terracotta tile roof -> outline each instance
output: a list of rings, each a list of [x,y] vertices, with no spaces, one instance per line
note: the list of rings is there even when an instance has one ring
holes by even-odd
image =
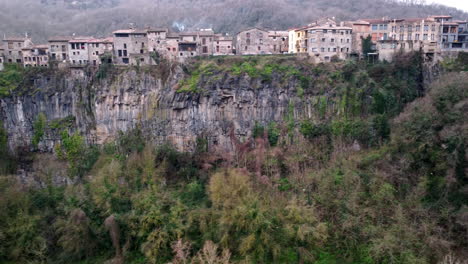
[[[169,31],[168,28],[148,28],[147,31],[150,32],[167,32]]]
[[[72,36],[53,36],[48,39],[48,42],[67,42],[73,38]]]
[[[30,38],[22,37],[7,37],[2,40],[4,41],[23,41],[30,40]]]
[[[113,38],[111,37],[107,37],[109,38],[100,38],[90,39],[86,42],[91,43],[113,43]]]
[[[147,34],[147,30],[135,29],[120,29],[122,30],[117,30],[111,33],[116,34]]]

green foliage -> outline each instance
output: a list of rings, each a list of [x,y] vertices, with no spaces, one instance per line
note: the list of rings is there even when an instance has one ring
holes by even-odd
[[[443,68],[444,69],[449,72],[451,72],[468,71],[468,52],[459,52],[457,56],[457,58],[453,59],[448,58],[444,60],[441,64]]]
[[[369,53],[371,53],[373,52],[372,45],[373,47],[372,38],[370,35],[365,38],[362,38],[362,53],[367,57]]]
[[[8,136],[7,132],[4,128],[3,126],[3,122],[0,121],[0,156],[2,157],[0,160],[0,175],[6,175],[14,172],[16,167],[16,163],[14,158],[10,155],[9,151],[8,142]]]
[[[0,72],[0,97],[3,96],[8,96],[11,92],[11,91],[15,90],[18,86],[23,80],[25,71],[23,67],[19,64],[5,64],[4,66],[4,70]]]
[[[69,165],[70,175],[75,176],[82,177],[85,173],[91,169],[97,160],[99,156],[99,151],[97,147],[93,146],[87,147],[84,141],[84,138],[77,133],[71,135],[65,130],[61,132],[62,141],[61,145],[57,145],[55,149],[58,157],[67,161]]]
[[[268,139],[270,146],[275,147],[273,146],[277,146],[280,135],[280,132],[278,127],[276,123],[275,122],[271,122],[268,126],[267,130],[268,134]]]
[[[32,143],[34,147],[37,147],[40,141],[44,135],[44,130],[46,126],[46,122],[47,122],[45,115],[43,113],[39,113],[39,114],[36,120],[33,125],[33,129],[34,133],[32,139]]]
[[[310,140],[322,136],[331,134],[330,133],[330,128],[328,124],[326,123],[315,124],[309,121],[306,120],[301,123],[299,132],[300,131],[302,135]]]
[[[263,137],[264,135],[265,128],[260,123],[256,121],[252,131],[252,138],[256,138]]]

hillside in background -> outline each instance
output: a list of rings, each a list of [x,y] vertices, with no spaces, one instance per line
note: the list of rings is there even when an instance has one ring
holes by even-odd
[[[45,42],[48,36],[69,34],[103,36],[108,35],[115,29],[128,27],[131,22],[140,27],[147,26],[165,26],[179,29],[202,28],[212,27],[219,32],[227,32],[233,34],[247,27],[257,26],[275,29],[285,29],[307,23],[323,16],[334,16],[339,20],[344,20],[361,18],[398,17],[418,17],[439,14],[449,14],[459,19],[468,19],[468,14],[457,9],[439,5],[424,5],[422,1],[368,0],[355,0],[351,1],[333,0],[178,0],[52,0],[24,0],[20,1],[0,0],[0,35],[21,35],[28,32],[33,38],[36,43]]]

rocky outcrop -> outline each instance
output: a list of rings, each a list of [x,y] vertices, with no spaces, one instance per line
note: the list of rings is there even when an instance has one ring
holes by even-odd
[[[270,80],[266,81],[259,78],[251,78],[246,74],[234,75],[222,72],[217,74],[216,78],[201,76],[198,85],[199,89],[195,92],[178,92],[177,88],[185,75],[181,67],[177,66],[172,68],[168,74],[159,74],[158,71],[133,69],[117,70],[110,76],[98,80],[95,73],[87,72],[78,75],[71,73],[34,78],[31,88],[26,91],[16,92],[10,96],[1,98],[0,117],[8,134],[10,149],[31,151],[36,148],[31,143],[35,133],[34,124],[40,114],[46,116],[47,124],[37,148],[43,152],[51,152],[60,140],[60,132],[66,129],[72,132],[77,131],[85,136],[89,144],[102,144],[115,138],[120,131],[125,132],[138,126],[146,137],[156,143],[171,142],[180,149],[189,151],[194,148],[197,137],[204,137],[210,146],[229,151],[233,149],[231,138],[231,129],[240,140],[249,136],[256,122],[265,123],[284,120],[290,104],[296,104],[296,114],[302,115],[313,112],[309,100],[300,100],[297,95],[297,80],[291,78],[285,79],[281,76],[273,73]]]

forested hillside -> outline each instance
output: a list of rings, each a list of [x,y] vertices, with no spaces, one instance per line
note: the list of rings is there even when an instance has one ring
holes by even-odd
[[[257,26],[275,29],[286,29],[291,27],[305,24],[324,16],[335,17],[339,20],[363,18],[398,17],[404,18],[425,16],[437,14],[449,14],[459,19],[467,19],[468,15],[460,10],[439,5],[423,5],[424,1],[371,0],[355,0],[351,1],[333,0],[179,0],[175,1],[167,0],[26,0],[20,1],[0,0],[0,35],[24,34],[27,32],[37,42],[44,42],[48,36],[69,34],[102,36],[110,34],[115,29],[128,27],[129,23],[134,23],[138,26],[163,26],[180,28],[213,28],[219,32],[235,33],[247,27]]]
[[[420,263],[463,264],[467,258],[468,212],[467,197],[468,93],[467,55],[462,53],[459,58],[442,62],[440,78],[428,86],[422,82],[426,73],[419,53],[397,56],[393,63],[342,62],[314,65],[301,60],[272,57],[220,58],[196,60],[185,68],[176,93],[188,100],[216,92],[210,88],[218,85],[221,79],[238,80],[250,90],[275,92],[274,83],[293,84],[296,100],[291,100],[282,122],[256,123],[248,137],[231,133],[234,150],[227,154],[211,148],[206,137],[198,137],[194,152],[179,152],[169,144],[156,145],[145,137],[142,125],[101,146],[86,145],[82,133],[72,133],[68,123],[47,120],[39,115],[34,123],[34,146],[43,139],[46,129],[60,129],[62,141],[55,146],[55,154],[36,152],[24,153],[18,158],[7,151],[8,134],[0,129],[0,169],[0,263],[313,263],[317,264],[348,263]],[[17,183],[16,168],[26,165],[34,168],[42,185],[29,187]],[[73,184],[57,185],[51,181],[57,171],[73,179]],[[309,118],[298,118],[299,102],[312,102]],[[27,87],[18,91],[10,89],[16,95],[39,90]],[[108,71],[105,78],[121,78]]]

